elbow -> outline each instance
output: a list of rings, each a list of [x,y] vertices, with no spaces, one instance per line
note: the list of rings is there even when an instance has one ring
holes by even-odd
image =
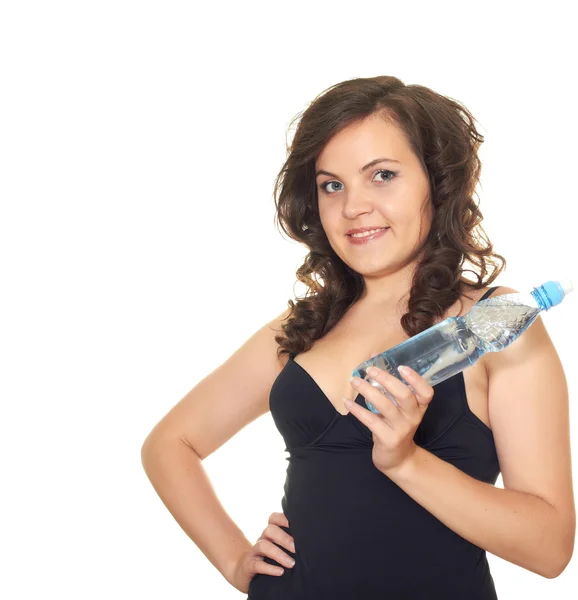
[[[141,462],[146,471],[147,466],[151,458],[156,456],[158,452],[158,440],[150,434],[145,440],[141,447]]]
[[[152,443],[150,436],[145,439],[145,440],[141,447],[141,461],[143,462],[143,466],[146,458],[150,450]]]
[[[553,579],[559,577],[565,570],[569,564],[573,555],[573,549],[569,550],[571,551],[565,553],[563,560],[558,563],[553,570],[548,578]]]
[[[149,463],[149,446],[145,440],[145,442],[141,448],[141,464],[146,473]]]
[[[575,536],[575,525],[567,529],[560,545],[560,552],[553,554],[559,558],[555,562],[551,562],[549,566],[548,572],[543,574],[547,579],[554,579],[560,576],[565,570],[569,564],[573,556]]]
[[[564,571],[567,567],[571,560],[572,554],[563,561],[557,563],[546,573],[541,574],[546,578],[549,579],[554,579],[560,576]]]
[[[164,454],[167,450],[177,447],[179,448],[184,445],[194,451],[183,439],[175,436],[169,436],[154,434],[149,434],[141,446],[141,462],[144,469],[147,470],[148,465],[153,464],[158,461],[159,457]]]

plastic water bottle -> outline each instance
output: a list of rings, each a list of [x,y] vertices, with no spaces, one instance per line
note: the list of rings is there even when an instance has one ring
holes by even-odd
[[[392,395],[366,373],[369,366],[377,366],[409,385],[398,372],[398,366],[407,365],[419,374],[433,387],[475,363],[486,352],[499,352],[514,342],[534,321],[542,310],[546,311],[559,304],[574,288],[572,280],[559,281],[549,281],[527,293],[512,293],[488,298],[477,303],[464,316],[450,317],[361,364],[353,371],[353,375],[366,380],[385,394],[398,406]],[[379,414],[378,410],[366,399],[366,406],[373,412]]]

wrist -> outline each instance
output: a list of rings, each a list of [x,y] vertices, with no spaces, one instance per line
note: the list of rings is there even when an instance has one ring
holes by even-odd
[[[228,558],[228,560],[225,564],[222,574],[229,583],[234,586],[235,584],[235,576],[240,563],[245,554],[249,552],[253,546],[249,541],[241,549]]]
[[[414,475],[417,464],[420,459],[420,454],[426,451],[415,443],[414,442],[412,448],[404,460],[397,465],[391,468],[383,470],[382,472],[391,479],[395,481],[408,480]]]

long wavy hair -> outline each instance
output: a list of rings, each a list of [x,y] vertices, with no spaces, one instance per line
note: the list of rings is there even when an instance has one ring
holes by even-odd
[[[315,341],[329,332],[365,290],[364,278],[341,260],[330,245],[320,220],[315,177],[315,162],[329,140],[344,127],[376,114],[395,124],[405,132],[411,148],[428,175],[434,214],[430,231],[420,252],[421,258],[414,272],[407,311],[401,318],[402,329],[411,337],[432,326],[460,297],[463,283],[478,290],[492,283],[506,266],[505,258],[493,252],[493,247],[480,224],[484,217],[473,199],[481,171],[478,149],[485,139],[476,129],[473,116],[460,102],[420,85],[406,85],[394,76],[378,76],[371,78],[356,78],[336,84],[318,95],[306,109],[294,117],[288,129],[298,122],[291,144],[287,146],[287,158],[276,179],[273,193],[276,207],[275,222],[288,236],[309,248],[309,253],[296,272],[297,279],[306,286],[305,295],[287,303],[291,311],[282,324],[282,332],[274,338],[278,344],[278,354],[297,354],[307,351]],[[467,270],[475,274],[477,282],[465,279],[463,275]],[[467,260],[474,268],[465,269]]]

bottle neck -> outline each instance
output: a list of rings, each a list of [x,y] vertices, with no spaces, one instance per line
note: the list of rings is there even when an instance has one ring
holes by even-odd
[[[546,311],[555,306],[543,285],[532,289],[531,294],[537,304],[539,309]]]

